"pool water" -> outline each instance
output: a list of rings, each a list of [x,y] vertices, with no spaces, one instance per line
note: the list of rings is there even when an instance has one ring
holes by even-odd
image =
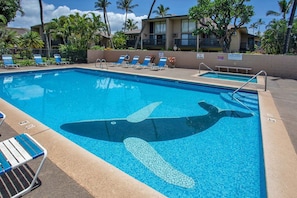
[[[265,174],[262,145],[259,111],[257,105],[253,105],[253,112],[226,97],[234,90],[194,84],[172,80],[161,80],[156,78],[117,74],[109,72],[95,71],[84,69],[67,69],[13,74],[0,74],[1,88],[0,97],[35,118],[85,149],[115,166],[140,181],[150,186],[168,197],[266,197]],[[246,101],[255,103],[259,100],[256,93],[242,92]]]
[[[238,81],[242,82],[246,82],[252,78],[252,76],[243,75],[237,74],[229,74],[213,72],[208,72],[199,76],[211,78],[214,78],[224,80]],[[257,79],[255,78],[250,81],[250,82],[255,83],[257,83]]]

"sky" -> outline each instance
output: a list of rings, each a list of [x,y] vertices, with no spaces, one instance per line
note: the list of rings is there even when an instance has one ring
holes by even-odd
[[[73,14],[76,12],[83,13],[94,12],[101,15],[103,20],[103,12],[95,10],[95,0],[43,0],[44,22],[50,22],[54,18],[58,18],[63,15]],[[41,24],[39,10],[39,0],[21,0],[21,5],[25,14],[24,16],[21,16],[19,12],[14,20],[8,24],[9,27],[26,28],[36,25]],[[279,12],[278,0],[251,0],[248,4],[253,5],[255,14],[252,18],[251,23],[255,22],[261,19],[267,24],[260,26],[260,31],[264,32],[265,26],[273,19],[277,17],[273,16],[266,16],[266,11],[271,10]],[[161,4],[170,8],[167,14],[180,15],[187,15],[190,8],[197,4],[197,0],[157,0],[153,10],[157,10],[157,7]],[[122,29],[125,18],[125,14],[124,11],[117,8],[116,1],[118,0],[109,0],[110,4],[107,9],[112,32],[123,30]],[[141,28],[141,20],[147,17],[152,1],[153,0],[133,0],[131,5],[138,4],[138,6],[133,9],[133,13],[128,13],[128,18],[137,22],[138,27]],[[253,30],[249,29],[249,33],[253,34]],[[152,14],[151,19],[157,15]],[[251,26],[248,23],[246,27]]]

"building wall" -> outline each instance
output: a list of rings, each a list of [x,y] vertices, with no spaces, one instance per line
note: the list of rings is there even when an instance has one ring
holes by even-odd
[[[176,67],[185,68],[198,69],[201,62],[205,63],[211,68],[215,70],[215,65],[239,66],[252,68],[251,74],[255,74],[262,70],[265,70],[269,76],[273,76],[293,79],[297,79],[297,56],[283,55],[260,55],[242,54],[242,60],[228,60],[228,53],[221,53],[207,52],[203,53],[179,51],[157,51],[135,50],[107,50],[103,51],[97,50],[88,50],[88,63],[95,63],[98,58],[103,58],[107,60],[107,62],[116,62],[120,55],[127,54],[132,58],[135,54],[140,56],[140,61],[141,63],[146,55],[152,55],[156,56],[155,62],[158,63],[160,53],[167,57],[173,56],[176,57]],[[204,59],[197,59],[197,54],[204,56]]]

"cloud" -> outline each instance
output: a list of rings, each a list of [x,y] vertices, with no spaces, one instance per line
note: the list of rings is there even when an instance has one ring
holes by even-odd
[[[25,14],[23,17],[19,12],[13,22],[11,22],[7,25],[10,27],[21,28],[26,28],[30,29],[32,25],[33,26],[41,24],[40,17],[39,3],[35,0],[20,1],[25,3],[21,4],[23,10]],[[98,11],[83,11],[76,9],[71,9],[66,6],[62,6],[56,7],[52,4],[48,4],[43,2],[43,6],[44,20],[45,23],[49,22],[53,19],[64,15],[64,17],[77,12],[83,14],[92,12],[96,14],[96,15],[100,14],[103,22],[104,20],[102,12]],[[122,30],[125,18],[125,14],[116,13],[112,12],[108,12],[108,17],[110,24],[112,32],[118,31]],[[127,19],[133,19],[137,24],[138,28],[141,28],[141,20],[147,17],[146,15],[142,16],[137,16],[133,13],[129,13]]]

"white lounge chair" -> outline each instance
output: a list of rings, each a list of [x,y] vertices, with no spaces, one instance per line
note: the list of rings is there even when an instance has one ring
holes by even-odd
[[[33,187],[38,177],[38,175],[43,165],[47,155],[46,149],[41,146],[37,141],[28,134],[24,133],[11,138],[0,142],[0,176],[5,174],[9,175],[9,172],[27,163],[32,160],[36,159],[43,156],[39,166],[36,171],[34,176],[29,186],[16,194],[11,197],[19,197],[29,192]],[[19,172],[14,172],[14,176],[18,177]],[[21,182],[17,180],[16,181],[10,180],[10,182]]]

